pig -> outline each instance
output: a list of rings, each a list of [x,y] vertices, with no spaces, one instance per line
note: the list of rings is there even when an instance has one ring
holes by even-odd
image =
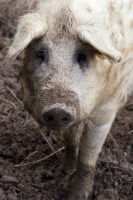
[[[52,130],[64,135],[65,154],[64,163],[65,169],[68,171],[76,169],[76,174],[69,200],[86,200],[91,194],[92,190],[95,165],[103,144],[118,111],[127,102],[127,96],[133,91],[133,0],[72,0],[41,0],[34,11],[21,17],[19,21],[16,34],[8,52],[8,59],[14,59],[25,49],[25,54],[20,72],[23,101],[26,108],[33,117],[41,124]]]

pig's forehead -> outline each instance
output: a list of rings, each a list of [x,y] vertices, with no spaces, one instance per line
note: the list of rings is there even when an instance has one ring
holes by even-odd
[[[67,38],[68,37],[70,38],[75,36],[76,38],[76,23],[75,18],[73,14],[70,9],[66,8],[67,7],[63,7],[59,9],[57,13],[56,12],[52,13],[50,12],[47,17],[47,22],[48,28],[47,33],[46,33],[49,38],[54,39],[62,36]]]
[[[47,17],[46,23],[48,28],[44,35],[44,36],[37,40],[34,41],[37,41],[36,45],[44,45],[48,46],[52,48],[56,46],[62,45],[63,46],[70,46],[75,47],[79,45],[83,44],[79,39],[79,38],[77,35],[77,27],[75,18],[73,14],[69,8],[67,7],[62,7],[56,12],[51,13],[51,11],[50,11]]]
[[[62,35],[62,36],[57,35],[56,37],[51,39],[47,34],[43,36],[43,37],[36,39],[30,43],[29,47],[31,50],[31,51],[35,49],[37,50],[41,49],[45,49],[52,52],[52,51],[56,51],[57,49],[57,51],[62,49],[64,51],[65,49],[66,53],[68,51],[73,52],[77,50],[78,49],[82,49],[87,50],[89,47],[90,49],[89,45],[84,43],[78,39],[74,36],[71,35],[71,37],[66,37]]]

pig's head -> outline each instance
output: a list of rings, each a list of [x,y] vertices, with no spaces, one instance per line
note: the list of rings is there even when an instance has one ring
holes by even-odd
[[[45,15],[43,9],[44,5],[40,4],[37,12],[28,14],[21,18],[18,26],[18,30],[16,34],[12,45],[9,50],[9,57],[12,58],[18,55],[21,51],[25,49],[25,55],[22,66],[20,71],[22,88],[23,100],[26,108],[39,123],[48,127],[53,130],[64,130],[88,117],[89,114],[100,101],[100,95],[106,83],[106,73],[108,69],[104,67],[104,62],[108,62],[108,65],[111,65],[107,58],[114,61],[120,61],[120,53],[112,47],[102,27],[98,24],[90,21],[86,23],[82,20],[78,20],[74,14],[74,10],[57,4],[53,6],[53,8],[47,5],[45,9]],[[106,58],[106,61],[102,58]]]

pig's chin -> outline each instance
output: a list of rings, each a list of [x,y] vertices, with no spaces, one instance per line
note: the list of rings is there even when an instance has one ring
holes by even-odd
[[[44,124],[44,125],[47,129],[60,132],[64,132],[71,127],[71,125],[62,127],[54,126],[48,126]]]

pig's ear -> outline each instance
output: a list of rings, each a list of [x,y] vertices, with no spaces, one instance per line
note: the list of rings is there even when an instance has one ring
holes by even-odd
[[[89,43],[91,45],[98,51],[102,54],[106,56],[114,62],[119,62],[121,60],[121,56],[120,52],[116,50],[116,49],[112,47],[111,43],[108,38],[106,33],[105,32],[100,26],[101,25],[92,24],[88,24],[86,25],[80,26],[77,31],[78,31],[78,35],[81,40],[86,43]]]
[[[17,32],[14,38],[13,42],[9,48],[8,55],[6,56],[10,59],[14,59],[19,53],[23,51],[34,38],[36,38],[40,37],[45,34],[47,27],[47,26],[44,20],[42,20],[40,15],[37,13],[31,13],[24,15],[20,20],[17,28]]]

